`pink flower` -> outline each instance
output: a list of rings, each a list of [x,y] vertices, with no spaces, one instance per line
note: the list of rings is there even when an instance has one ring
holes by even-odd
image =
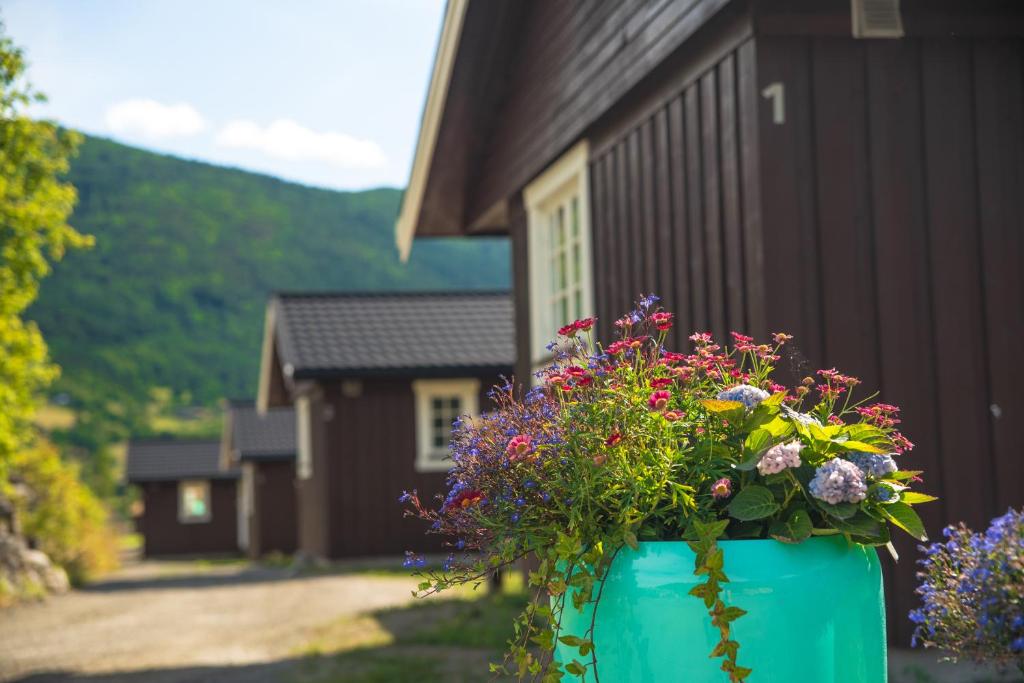
[[[650,396],[648,402],[650,409],[658,411],[662,411],[666,408],[671,397],[670,392],[665,390],[659,390],[653,392]]]
[[[565,375],[555,372],[553,372],[546,377],[546,382],[551,385],[555,386],[559,386],[563,385],[567,382],[569,378]]]
[[[663,413],[663,417],[670,422],[674,422],[682,419],[683,415],[682,411],[672,410],[668,410]]]
[[[793,339],[794,336],[780,332],[773,333],[773,339],[777,345],[781,345]]]
[[[587,373],[587,369],[577,366],[570,366],[564,369],[566,374],[574,378],[584,377]]]
[[[532,439],[529,435],[517,435],[511,439],[506,448],[506,453],[510,461],[516,461],[522,459],[530,452]]]
[[[577,329],[574,323],[571,323],[559,328],[558,333],[561,336],[572,338],[576,335]]]
[[[716,499],[723,499],[729,497],[732,491],[732,484],[730,479],[724,477],[714,482],[711,488],[712,496]]]
[[[624,353],[628,349],[628,345],[623,341],[616,341],[607,346],[606,353],[610,355],[618,355]]]
[[[599,467],[604,465],[607,460],[607,455],[600,454],[593,457],[593,461],[594,465]]]
[[[605,445],[608,447],[612,447],[621,441],[623,437],[621,433],[617,432],[614,432],[610,435],[609,435],[605,441]]]
[[[673,384],[675,380],[672,378],[656,378],[651,380],[650,384],[653,389],[659,389],[664,388]]]
[[[664,312],[656,312],[650,316],[650,320],[659,331],[667,331],[672,327],[674,315],[672,313]]]
[[[649,337],[645,335],[643,336],[633,337],[624,341],[629,348],[636,349],[640,348],[643,344]]]

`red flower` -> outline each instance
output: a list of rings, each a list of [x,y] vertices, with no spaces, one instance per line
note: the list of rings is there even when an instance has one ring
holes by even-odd
[[[584,387],[589,385],[593,382],[593,378],[589,376],[579,377],[575,382],[575,386],[580,387]]]
[[[613,433],[609,435],[605,441],[605,445],[608,447],[612,447],[621,441],[623,437],[621,433],[617,432],[613,432]]]
[[[559,328],[558,333],[560,336],[569,337],[574,337],[577,331],[577,329],[574,323],[571,323]]]
[[[530,436],[521,434],[516,436],[511,439],[506,448],[506,453],[510,461],[515,461],[523,458],[531,451],[532,440]]]
[[[653,392],[650,396],[648,402],[650,409],[658,411],[662,411],[666,408],[671,397],[670,392],[665,390],[659,390]]]
[[[670,422],[674,422],[679,420],[683,418],[683,413],[679,411],[675,410],[669,410],[663,413],[663,417]]]
[[[773,338],[777,345],[781,345],[793,339],[793,336],[781,332],[777,332],[773,334]]]
[[[644,336],[633,337],[624,341],[629,348],[636,349],[640,348],[644,342],[648,340],[648,336],[644,335]]]
[[[573,324],[577,331],[587,331],[591,330],[594,324],[596,319],[592,317],[588,317],[580,320],[576,320]]]
[[[674,315],[672,313],[664,312],[656,312],[650,316],[650,320],[659,331],[667,331],[672,327]]]
[[[445,511],[455,508],[465,509],[480,502],[483,498],[483,494],[479,491],[473,490],[465,490],[456,495],[445,507]]]
[[[669,386],[673,384],[675,380],[672,378],[656,378],[651,380],[651,387],[654,389],[660,389]]]
[[[565,374],[575,378],[584,377],[587,373],[587,369],[577,366],[570,366],[565,369]]]
[[[555,372],[553,372],[547,376],[546,380],[548,384],[556,386],[560,386],[566,383],[569,378],[565,375]]]
[[[627,342],[619,340],[614,342],[607,347],[606,352],[610,355],[618,355],[625,352],[628,348]]]

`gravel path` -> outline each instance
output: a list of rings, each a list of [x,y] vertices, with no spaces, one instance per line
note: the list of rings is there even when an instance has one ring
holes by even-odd
[[[88,589],[0,612],[0,681],[101,681],[113,683],[196,683],[206,681],[237,683],[281,680],[298,661],[297,651],[315,635],[317,628],[343,617],[410,602],[415,580],[353,573],[294,577],[285,569],[271,569],[242,564],[211,566],[193,562],[145,562],[129,567]]]

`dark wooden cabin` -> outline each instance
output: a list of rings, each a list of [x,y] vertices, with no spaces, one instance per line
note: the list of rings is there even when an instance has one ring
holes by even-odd
[[[253,401],[231,401],[225,416],[222,444],[222,466],[241,471],[238,493],[238,536],[240,548],[253,559],[272,553],[292,554],[296,548],[297,527],[295,470],[296,448],[295,417],[293,408],[275,408],[259,413]]]
[[[441,551],[439,539],[425,537],[423,523],[403,518],[397,499],[403,490],[417,489],[425,501],[442,492],[449,463],[447,448],[452,421],[459,415],[474,415],[487,403],[486,393],[503,376],[511,375],[515,352],[511,296],[507,293],[398,293],[394,294],[282,294],[272,297],[267,310],[258,402],[260,411],[295,406],[297,443],[298,549],[303,555],[324,558],[395,555],[408,550]]]
[[[211,555],[232,554],[238,552],[236,505],[237,469],[221,468],[221,442],[214,440],[155,440],[129,442],[126,466],[126,480],[139,489],[143,511],[136,521],[136,529],[144,537],[144,554],[148,557],[176,555]]]
[[[395,234],[404,258],[415,236],[508,234],[513,245],[519,377],[545,358],[544,343],[563,321],[596,313],[602,335],[641,292],[658,292],[679,318],[673,345],[684,346],[683,332],[710,330],[721,340],[733,329],[761,336],[779,329],[795,334],[802,359],[793,362],[796,373],[838,365],[904,408],[904,429],[917,443],[905,466],[928,471],[925,488],[943,499],[921,510],[931,533],[958,519],[979,528],[996,514],[1024,503],[1024,462],[1012,430],[1024,419],[1024,366],[1018,360],[1024,321],[1024,4],[1002,0],[645,0],[605,1],[449,0],[412,170]],[[903,561],[887,570],[891,636],[897,644],[909,641],[916,553],[913,540],[899,539]]]

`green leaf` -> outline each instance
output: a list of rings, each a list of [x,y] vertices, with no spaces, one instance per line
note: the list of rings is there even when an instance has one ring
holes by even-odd
[[[699,538],[703,540],[714,540],[722,536],[729,524],[729,520],[718,520],[706,523],[696,519],[693,520],[694,529]]]
[[[924,503],[938,500],[938,498],[930,495],[911,491],[904,491],[901,495],[901,501],[909,505]]]
[[[705,399],[700,402],[709,412],[716,414],[720,414],[733,412],[745,409],[745,405],[738,401],[728,401],[716,399]]]
[[[880,454],[888,452],[887,450],[878,447],[867,443],[851,440],[847,440],[845,441],[834,441],[832,442],[841,445],[844,450]]]
[[[886,479],[889,479],[899,481],[904,481],[913,479],[923,473],[923,471],[901,471],[903,470],[887,475]]]
[[[918,515],[911,506],[904,502],[896,502],[880,506],[879,511],[894,524],[904,530],[917,540],[926,541],[927,539],[923,523]]]
[[[761,405],[774,406],[781,406],[787,394],[785,390],[774,393],[768,399],[764,400]]]
[[[558,637],[559,642],[572,647],[577,647],[583,644],[584,640],[577,636],[569,635]]]
[[[729,513],[732,517],[741,521],[751,521],[765,518],[777,512],[780,508],[771,491],[765,487],[757,485],[748,485],[740,490],[736,495],[727,508]]]
[[[577,660],[573,660],[573,661],[566,665],[565,668],[567,672],[573,675],[580,676],[584,675],[586,671],[583,665]]]
[[[772,435],[769,431],[759,428],[751,431],[744,442],[744,454],[747,456],[759,455],[772,445]]]
[[[834,518],[831,520],[836,529],[849,534],[870,539],[880,537],[882,533],[882,525],[876,520],[863,512],[859,512],[848,519],[838,519]]]
[[[770,535],[780,541],[792,543],[798,543],[808,538],[812,534],[813,524],[807,511],[801,508],[794,509],[785,521],[779,520],[773,523],[769,529]]]
[[[842,520],[848,519],[858,512],[859,508],[856,504],[848,503],[830,504],[823,501],[818,501],[818,507],[831,517]]]
[[[634,551],[639,549],[638,541],[636,535],[632,531],[626,530],[623,534],[623,541]]]

